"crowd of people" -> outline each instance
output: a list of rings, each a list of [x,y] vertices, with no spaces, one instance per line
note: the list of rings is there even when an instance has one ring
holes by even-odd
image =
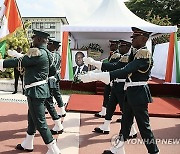
[[[103,151],[103,154],[125,154],[124,145],[124,141],[137,137],[137,132],[133,124],[136,122],[143,140],[145,144],[149,154],[158,154],[159,152],[155,139],[150,126],[148,111],[148,103],[152,103],[152,98],[147,83],[153,63],[150,51],[146,48],[146,43],[151,33],[132,26],[132,42],[125,40],[110,40],[110,54],[108,58],[108,62],[97,61],[90,57],[86,57],[81,53],[77,53],[76,58],[76,62],[79,67],[73,68],[75,74],[86,69],[88,65],[95,66],[98,71],[88,71],[87,73],[79,75],[80,80],[85,83],[95,81],[101,81],[106,84],[104,93],[104,97],[102,109],[100,112],[95,114],[96,117],[105,119],[103,124],[93,129],[97,133],[109,134],[110,130],[110,123],[117,104],[120,106],[122,117],[116,120],[121,123],[121,129],[117,138],[116,145],[114,145],[109,149]],[[41,31],[33,30],[34,35],[32,36],[33,44],[32,46],[26,54],[22,54],[16,51],[8,51],[8,54],[17,58],[7,59],[0,59],[0,70],[7,68],[13,68],[20,67],[24,68],[24,81],[23,93],[27,96],[28,104],[28,123],[26,137],[22,142],[16,146],[16,149],[29,152],[33,152],[33,142],[37,129],[48,148],[48,154],[60,154],[60,150],[56,144],[56,141],[53,136],[55,134],[59,134],[63,133],[63,126],[61,122],[61,118],[66,116],[65,107],[61,96],[59,84],[60,78],[60,60],[61,58],[58,50],[60,46],[60,42],[50,39],[48,33]],[[46,107],[54,122],[54,127],[50,130],[46,121],[45,112]],[[59,108],[59,112],[56,111],[53,100],[54,96]],[[14,94],[17,92],[16,86]]]

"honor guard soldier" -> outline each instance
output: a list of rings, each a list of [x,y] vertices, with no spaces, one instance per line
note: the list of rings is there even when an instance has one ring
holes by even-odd
[[[60,46],[60,42],[50,39],[49,38],[48,46],[49,47],[47,47],[52,54],[53,58],[53,62],[56,68],[56,72],[55,75],[51,76],[49,76],[48,81],[50,92],[50,97],[46,99],[45,104],[51,116],[54,121],[55,125],[51,131],[51,132],[53,135],[57,134],[61,134],[63,131],[63,126],[61,123],[61,122],[60,118],[65,116],[66,114],[65,108],[64,107],[64,103],[63,103],[60,91],[59,83],[60,81],[60,58],[61,60],[60,54],[56,51],[58,50]],[[59,108],[60,108],[60,115],[58,115],[54,107],[53,98],[54,97],[57,103]]]
[[[126,78],[125,76],[124,79],[117,79],[113,80],[111,90],[110,100],[108,104],[107,103],[107,108],[105,117],[105,121],[103,125],[99,125],[101,126],[95,128],[94,131],[98,133],[109,134],[110,128],[110,123],[112,119],[112,117],[116,108],[116,104],[117,106],[118,102],[122,112],[123,112],[123,104],[125,95],[124,86]],[[123,67],[127,65],[129,61],[130,47],[131,49],[131,43],[127,41],[123,40],[119,40],[120,44],[119,45],[119,53],[114,54],[112,58],[114,58],[118,59],[118,62],[114,63],[102,63],[100,68],[103,72],[115,70]],[[92,65],[98,68],[99,68],[99,65],[101,62],[96,61],[89,57],[90,58],[84,58],[85,63],[88,64]],[[137,136],[137,132],[133,124],[131,130],[129,137],[129,139],[132,138],[136,138]]]
[[[128,139],[132,123],[133,123],[133,118],[135,117],[141,136],[145,144],[149,154],[158,154],[159,150],[157,146],[156,141],[151,129],[149,121],[148,107],[148,103],[152,103],[152,98],[150,92],[147,82],[149,78],[151,69],[153,65],[152,57],[150,51],[146,47],[146,43],[151,33],[152,32],[147,32],[136,27],[132,27],[133,34],[132,37],[132,45],[135,49],[132,53],[132,57],[130,62],[124,67],[120,69],[114,71],[98,73],[94,73],[92,72],[88,74],[82,75],[80,77],[83,82],[86,82],[99,80],[107,84],[111,81],[117,78],[122,80],[126,76],[127,78],[125,83],[126,97],[123,109],[123,113],[121,125],[121,129],[119,135],[116,140],[116,145],[111,147],[110,150],[105,150],[102,154],[114,154],[116,153],[125,154],[124,146],[124,142]],[[102,64],[99,63],[100,68]]]
[[[124,86],[126,78],[125,76],[124,79],[118,79],[113,80],[111,89],[111,93],[109,103],[108,102],[107,107],[104,124],[99,126],[94,129],[97,133],[109,134],[110,128],[110,123],[112,119],[112,117],[115,111],[117,105],[118,103],[123,114],[123,106],[125,94],[124,87]],[[117,63],[102,63],[101,71],[105,72],[115,70],[124,67],[128,64],[129,60],[129,56],[131,47],[131,43],[127,41],[123,40],[119,40],[119,53],[114,54],[112,58],[114,58],[114,57],[119,60]],[[131,130],[129,137],[129,139],[132,138],[136,138],[137,136],[137,132],[133,124]],[[87,60],[91,58],[88,58],[84,59],[84,61],[89,64]]]
[[[103,99],[103,103],[102,110],[94,115],[97,117],[104,118],[106,114],[106,108],[109,101],[111,90],[111,88],[110,83],[109,85],[105,85],[104,90]],[[110,63],[114,63],[118,61],[118,57],[116,57],[116,54],[120,53],[119,52],[118,48],[119,42],[119,40],[109,40],[110,44],[110,54],[108,58],[108,60]]]
[[[53,139],[52,134],[49,128],[48,127],[45,116],[45,108],[44,104],[46,99],[50,97],[48,83],[47,84],[47,79],[49,75],[49,73],[54,74],[55,74],[56,69],[52,65],[50,69],[51,62],[52,64],[51,58],[51,54],[47,48],[47,40],[49,36],[49,34],[41,31],[33,30],[34,34],[32,38],[33,40],[33,48],[30,48],[27,54],[22,57],[13,59],[6,59],[8,60],[1,59],[0,62],[0,70],[3,70],[3,68],[22,67],[26,68],[25,69],[25,74],[24,78],[25,86],[25,95],[27,96],[28,104],[28,125],[26,138],[24,139],[22,143],[17,145],[16,149],[30,152],[33,151],[33,142],[36,131],[36,129],[39,131],[42,137],[44,142],[47,145],[48,149],[48,154],[60,154],[60,151],[56,144],[56,141]]]

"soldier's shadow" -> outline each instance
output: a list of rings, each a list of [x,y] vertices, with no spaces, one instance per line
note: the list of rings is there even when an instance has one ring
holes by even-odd
[[[14,114],[8,114],[10,115],[2,116],[1,114],[0,119],[0,123],[7,122],[15,122],[27,120],[27,113],[26,115]]]

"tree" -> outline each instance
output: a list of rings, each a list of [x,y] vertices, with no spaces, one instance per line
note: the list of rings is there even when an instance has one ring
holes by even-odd
[[[24,28],[18,29],[16,33],[12,36],[8,38],[7,37],[6,44],[6,52],[9,48],[10,49],[16,50],[18,47],[21,48],[24,54],[29,50],[30,46],[30,45],[29,41],[27,37],[27,33],[28,29],[31,24],[32,23],[26,22],[24,24]],[[1,72],[0,74],[0,78],[11,78],[15,77],[13,75],[13,68],[9,68],[7,69],[3,72],[0,71]],[[7,54],[7,51],[5,54],[5,59],[8,59],[9,58]]]
[[[179,19],[180,11],[180,1],[178,0],[128,0],[130,1],[126,2],[126,6],[134,13],[138,16],[143,19],[146,19],[149,12],[151,12],[151,15],[159,15],[161,17],[166,17],[168,15],[169,19],[170,17],[170,23],[171,21],[172,25],[178,25],[180,22],[180,17]]]

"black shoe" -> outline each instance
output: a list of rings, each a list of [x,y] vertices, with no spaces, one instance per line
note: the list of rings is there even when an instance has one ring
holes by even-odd
[[[100,113],[95,113],[95,117],[104,118],[106,117],[103,115],[98,114]]]
[[[50,132],[51,130],[52,135],[61,134],[63,133],[63,129],[59,131],[55,131],[51,129]]]
[[[101,154],[114,154],[109,150],[103,150],[105,151]]]
[[[28,152],[32,152],[34,150],[32,149],[25,149],[20,145],[22,144],[18,144],[15,148],[15,149]]]
[[[45,114],[48,114],[48,111],[45,111]]]
[[[116,122],[121,123],[122,122],[122,118],[121,120],[120,118],[116,120]]]
[[[137,138],[137,133],[133,135],[128,137],[128,139],[132,139]]]
[[[18,92],[16,91],[15,91],[11,94],[16,94]]]
[[[61,115],[58,115],[60,119],[61,118],[66,116],[66,114],[65,114]]]
[[[102,130],[98,127],[96,127],[95,129],[94,127],[94,132],[104,134],[109,134],[109,131],[106,131]]]

